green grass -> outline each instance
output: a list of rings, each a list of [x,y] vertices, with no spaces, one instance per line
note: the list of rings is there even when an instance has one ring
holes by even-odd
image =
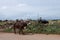
[[[11,28],[9,29],[4,29],[4,32],[13,32]]]
[[[56,22],[54,24],[48,25],[44,25],[40,23],[37,23],[33,24],[33,23],[27,26],[27,29],[25,29],[25,32],[30,33],[38,33],[51,34],[60,34],[60,24]],[[3,31],[8,32],[12,32],[12,29],[6,29]],[[0,21],[0,24],[2,24],[2,25],[6,23],[2,23]]]
[[[0,22],[0,25],[2,25],[6,24],[6,22]]]

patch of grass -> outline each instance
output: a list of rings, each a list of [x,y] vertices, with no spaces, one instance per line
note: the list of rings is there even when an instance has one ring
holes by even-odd
[[[4,32],[13,32],[11,28],[9,29],[4,29]]]

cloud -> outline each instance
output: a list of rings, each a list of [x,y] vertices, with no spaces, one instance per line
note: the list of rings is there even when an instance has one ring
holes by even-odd
[[[17,5],[17,7],[21,7],[28,6],[27,4],[23,4],[21,3]]]
[[[60,11],[60,1],[58,0],[0,0],[0,12],[4,15],[2,16],[6,16],[4,18],[12,19],[19,18],[25,18],[30,16],[30,18],[37,18],[41,16],[42,17],[48,17],[53,16],[51,17],[55,16],[59,17]],[[38,15],[40,16],[37,16]]]
[[[7,9],[7,7],[6,6],[2,6],[1,9]]]

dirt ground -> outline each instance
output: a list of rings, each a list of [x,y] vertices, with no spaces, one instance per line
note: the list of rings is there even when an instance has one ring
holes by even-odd
[[[40,34],[28,35],[22,35],[11,33],[0,33],[0,40],[60,40],[60,35],[55,35],[49,34],[51,35]]]

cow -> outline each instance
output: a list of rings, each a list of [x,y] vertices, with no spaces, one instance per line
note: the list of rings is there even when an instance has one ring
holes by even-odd
[[[46,24],[49,23],[47,20],[38,20],[38,23]]]
[[[46,20],[42,20],[41,23],[45,24],[50,23]]]
[[[24,27],[26,27],[29,23],[29,21],[17,20],[16,19],[16,22],[13,26],[15,35],[16,33],[16,29],[20,30],[19,31],[19,35],[21,30],[22,34],[24,34],[23,29],[24,31]]]

